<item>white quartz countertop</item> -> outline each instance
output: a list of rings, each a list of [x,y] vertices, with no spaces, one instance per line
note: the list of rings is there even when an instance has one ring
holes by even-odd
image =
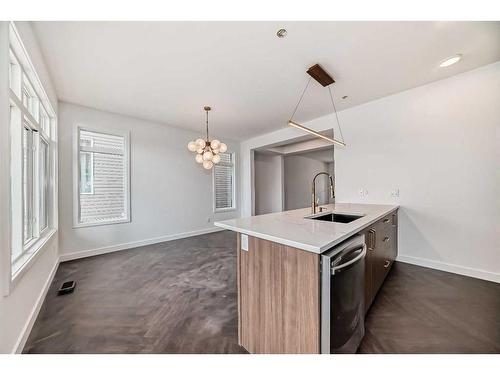
[[[333,212],[338,214],[365,215],[350,223],[339,223],[308,219],[311,214],[310,208],[301,209],[215,222],[216,226],[248,235],[319,254],[327,250],[377,221],[386,215],[398,209],[398,205],[388,205],[341,203],[322,205],[325,209],[322,213],[318,213],[314,216],[322,215]]]

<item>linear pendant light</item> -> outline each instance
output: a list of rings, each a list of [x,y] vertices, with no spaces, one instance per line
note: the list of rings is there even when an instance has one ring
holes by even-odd
[[[306,127],[291,120],[289,120],[288,123],[291,126],[302,130],[330,142],[335,144],[339,146],[345,147],[347,145],[343,142],[335,139],[324,135],[316,131]]]
[[[325,140],[335,144],[339,146],[345,147],[346,145],[343,137],[341,128],[330,87],[331,84],[335,82],[333,78],[318,64],[315,64],[308,69],[307,73],[311,76],[308,81],[296,106],[288,122],[288,125],[299,129],[321,138]],[[324,87],[328,87],[329,92],[332,106],[334,111],[342,140],[338,140],[333,137],[329,137],[322,134],[316,131],[294,121],[293,122],[293,117],[302,101],[305,93],[306,92],[312,78],[313,78]]]

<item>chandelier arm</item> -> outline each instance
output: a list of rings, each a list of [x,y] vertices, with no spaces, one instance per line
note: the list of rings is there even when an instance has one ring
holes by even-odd
[[[336,118],[337,123],[339,128],[340,135],[343,143],[345,143],[344,137],[343,136],[341,127],[336,108],[334,102],[333,97],[330,86],[328,86],[328,88],[332,105],[333,107]]]
[[[295,108],[291,116],[290,115],[290,120],[292,120],[301,102],[308,87],[311,81],[312,77],[310,77],[300,97],[298,102],[295,107]]]

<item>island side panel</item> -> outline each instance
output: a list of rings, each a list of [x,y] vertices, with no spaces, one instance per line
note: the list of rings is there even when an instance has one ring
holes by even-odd
[[[237,271],[236,276],[237,280],[237,302],[238,324],[238,344],[242,347],[241,336],[242,338],[241,329],[241,289],[240,284],[241,286],[241,258],[240,254],[241,250],[241,235],[238,233],[236,233],[237,241],[237,254],[236,263]]]
[[[238,245],[239,267],[239,305],[240,309],[239,320],[239,343],[251,353],[320,353],[320,292],[319,255],[287,246],[249,236],[249,251],[241,250]]]

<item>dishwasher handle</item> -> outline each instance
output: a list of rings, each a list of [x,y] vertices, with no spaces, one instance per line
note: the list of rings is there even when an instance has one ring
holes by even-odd
[[[331,270],[331,275],[335,275],[335,272],[347,267],[365,257],[367,248],[365,244],[363,244],[362,247],[355,250],[356,251],[362,248],[362,252],[357,256],[353,259],[349,260],[349,261],[338,266],[332,267]]]

